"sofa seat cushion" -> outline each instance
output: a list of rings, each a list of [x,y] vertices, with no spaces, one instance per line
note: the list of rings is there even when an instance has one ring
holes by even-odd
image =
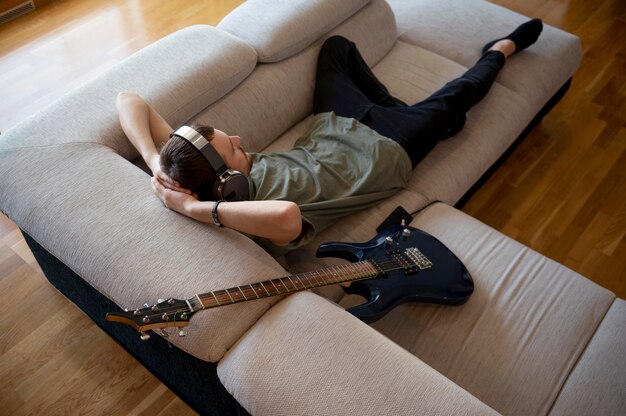
[[[457,307],[426,304],[403,304],[372,326],[502,414],[530,415],[547,413],[601,322],[615,297],[612,293],[561,265],[520,244],[461,212],[444,204],[437,203],[424,210],[411,224],[435,236],[452,250],[464,263],[474,279],[475,291],[466,304]],[[346,307],[356,302],[350,295],[343,298],[341,304]]]
[[[623,415],[626,408],[626,363],[626,300],[616,299],[569,378],[550,413],[552,415],[570,415],[574,414],[589,415]]]
[[[414,44],[468,67],[472,66],[480,56],[483,45],[489,41],[503,37],[510,33],[520,24],[528,20],[527,17],[488,2],[480,0],[388,0],[397,18],[399,39]],[[522,53],[509,59],[506,70],[499,76],[498,82],[523,96],[537,113],[546,103],[573,74],[580,64],[582,54],[580,40],[574,35],[544,24],[544,30],[536,43]]]
[[[430,415],[493,415],[494,411],[412,355],[333,304],[313,294],[304,292],[289,296],[266,313],[259,321],[226,355],[218,365],[218,376],[229,391],[252,415],[367,415],[412,416],[417,414]]]
[[[439,143],[416,167],[412,179],[406,188],[426,196],[431,200],[438,200],[454,205],[506,150],[515,141],[532,119],[538,109],[532,108],[520,94],[496,82],[492,87],[486,97],[468,112],[464,128],[456,135]],[[399,40],[390,52],[373,70],[376,75],[389,89],[391,93],[411,105],[425,99],[453,79],[462,75],[468,68],[423,48]]]

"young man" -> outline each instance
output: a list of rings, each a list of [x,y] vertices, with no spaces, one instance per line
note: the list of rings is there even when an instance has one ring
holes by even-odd
[[[242,147],[240,138],[206,126],[195,127],[221,156],[227,166],[249,177],[251,200],[235,202],[214,201],[207,189],[207,178],[215,176],[206,161],[192,144],[176,136],[171,139],[172,127],[140,97],[132,93],[119,93],[117,106],[123,130],[151,169],[153,191],[167,207],[199,221],[221,225],[258,237],[267,245],[295,247],[309,242],[315,234],[343,216],[376,204],[400,190],[406,185],[416,164],[441,140],[452,136],[463,128],[467,111],[485,96],[508,57],[532,45],[537,39],[543,27],[541,20],[533,19],[520,26],[508,36],[488,43],[483,48],[483,55],[473,67],[422,102],[410,106],[393,97],[367,66],[353,43],[342,37],[331,37],[323,45],[318,59],[314,100],[315,119],[307,134],[298,140],[291,151],[271,154],[247,153]],[[159,155],[156,149],[165,144]]]

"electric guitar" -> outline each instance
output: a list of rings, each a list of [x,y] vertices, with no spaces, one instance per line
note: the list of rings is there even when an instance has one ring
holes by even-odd
[[[128,324],[141,333],[141,339],[146,341],[150,337],[146,331],[170,327],[179,327],[179,336],[185,336],[183,327],[188,325],[192,316],[201,310],[273,296],[282,295],[334,284],[351,284],[343,288],[347,293],[362,295],[367,301],[363,304],[346,310],[369,324],[379,319],[395,306],[405,302],[412,301],[456,305],[465,303],[474,290],[473,280],[464,265],[449,249],[433,236],[412,227],[398,225],[384,228],[375,238],[365,243],[328,242],[318,246],[317,257],[337,257],[353,262],[348,264],[318,270],[196,295],[188,299],[160,299],[152,306],[145,304],[144,308],[128,311],[107,313],[106,320]],[[160,331],[161,335],[167,336],[166,332]]]

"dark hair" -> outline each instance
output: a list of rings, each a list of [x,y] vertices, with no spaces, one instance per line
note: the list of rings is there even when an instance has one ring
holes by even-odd
[[[189,142],[177,136],[173,136],[160,151],[160,160],[161,170],[169,177],[179,182],[182,187],[188,189],[197,194],[200,200],[208,200],[213,199],[212,186],[216,178],[216,174],[207,161],[197,149]],[[200,124],[193,124],[191,127],[203,136],[210,142],[214,139],[214,131],[213,127]]]

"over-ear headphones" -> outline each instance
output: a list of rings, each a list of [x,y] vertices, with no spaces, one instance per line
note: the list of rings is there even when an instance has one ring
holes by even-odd
[[[177,136],[191,143],[203,156],[206,159],[214,173],[213,183],[211,189],[216,200],[233,201],[240,201],[247,200],[249,196],[249,182],[247,177],[238,171],[228,168],[226,164],[220,155],[205,137],[189,126],[181,126],[170,135],[170,137]]]

